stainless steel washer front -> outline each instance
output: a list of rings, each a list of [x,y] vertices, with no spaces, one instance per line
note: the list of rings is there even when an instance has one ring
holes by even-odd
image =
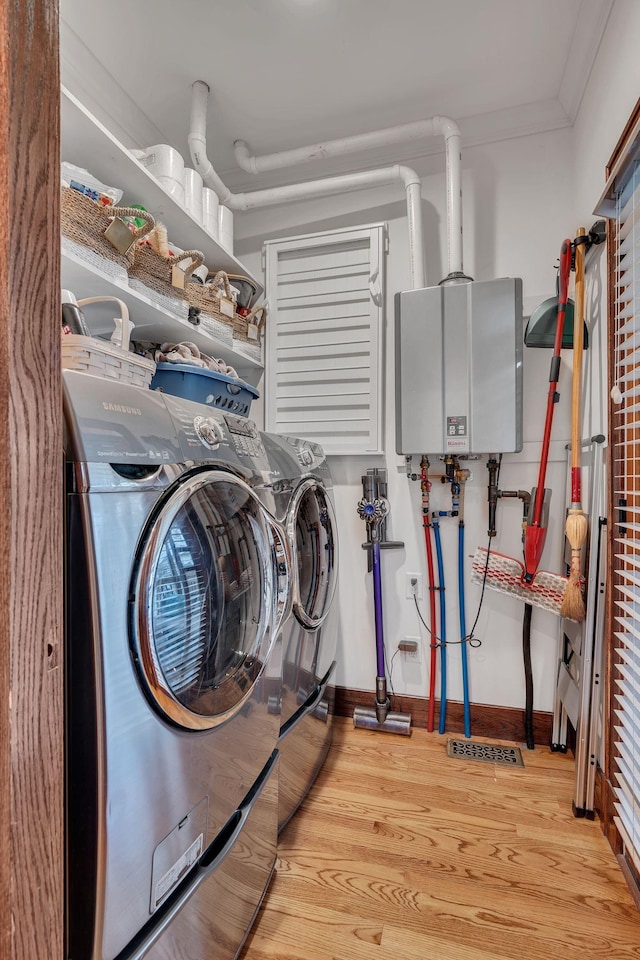
[[[228,721],[249,697],[272,650],[277,612],[271,526],[259,501],[244,482],[225,471],[208,471],[186,478],[151,515],[143,539],[132,587],[132,642],[134,658],[145,693],[163,717],[189,730],[209,729]]]
[[[288,514],[287,527],[293,555],[294,582],[293,607],[296,616],[306,629],[315,629],[321,626],[328,614],[334,597],[337,579],[337,559],[336,526],[334,510],[326,491],[314,478],[308,478],[299,485],[292,499]]]
[[[275,858],[279,715],[276,711],[281,683],[281,622],[289,613],[290,554],[284,528],[252,491],[270,469],[266,454],[256,441],[249,452],[236,446],[233,422],[192,402],[74,372],[65,372],[66,476],[66,632],[65,657],[67,791],[66,803],[67,883],[67,956],[80,960],[138,960],[158,938],[192,960],[232,960],[262,896]],[[202,903],[217,910],[210,927],[199,925],[197,938],[184,933],[202,920]],[[229,878],[243,889],[237,911],[229,907]]]

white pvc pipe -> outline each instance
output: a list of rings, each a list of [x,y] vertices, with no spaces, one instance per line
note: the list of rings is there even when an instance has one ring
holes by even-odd
[[[245,193],[233,194],[219,177],[208,159],[206,149],[206,113],[209,87],[201,81],[196,81],[193,86],[190,129],[188,140],[193,166],[201,175],[205,183],[217,193],[221,202],[234,210],[242,211],[287,202],[317,198],[395,182],[401,182],[406,190],[410,260],[410,281],[412,290],[425,287],[424,257],[421,210],[421,183],[417,173],[407,166],[397,164],[389,167]]]
[[[409,242],[410,276],[411,289],[423,289],[426,285],[424,262],[423,236],[422,227],[422,210],[421,183],[417,175],[411,171],[416,179],[409,183],[405,181],[407,205],[407,211]],[[405,167],[400,167],[401,171],[410,169]]]
[[[258,157],[250,154],[247,144],[239,139],[234,145],[235,156],[240,168],[254,174],[274,170],[315,160],[344,155],[363,150],[388,146],[397,143],[439,135],[445,139],[447,192],[448,274],[454,275],[463,273],[462,245],[462,206],[461,183],[460,130],[456,122],[447,117],[437,115],[428,119],[349,137],[323,142],[308,146]]]
[[[188,142],[190,153],[194,167],[201,175],[206,184],[216,192],[220,202],[231,206],[230,200],[232,194],[217,174],[207,157],[206,144],[206,118],[208,98],[210,90],[209,86],[203,81],[195,81],[192,86],[192,96]]]
[[[414,139],[420,139],[439,134],[441,130],[437,121],[444,118],[436,117],[399,126],[319,143],[276,153],[259,156],[252,156],[245,141],[239,140],[234,143],[234,151],[238,165],[247,172],[257,174],[307,162],[386,146]]]

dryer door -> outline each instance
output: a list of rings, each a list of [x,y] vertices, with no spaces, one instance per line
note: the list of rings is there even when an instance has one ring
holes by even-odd
[[[293,597],[294,612],[299,621],[308,629],[314,629],[323,623],[328,614],[335,590],[337,578],[337,548],[335,514],[327,492],[316,480],[309,478],[302,483],[295,493],[289,513],[288,532],[293,551],[294,584]]]
[[[269,518],[250,488],[235,476],[225,472],[206,471],[186,478],[150,517],[140,549],[132,586],[130,631],[133,655],[142,685],[152,704],[165,718],[187,729],[198,730],[215,727],[237,712],[250,695],[268,659],[276,633],[275,626],[278,609],[277,563]]]

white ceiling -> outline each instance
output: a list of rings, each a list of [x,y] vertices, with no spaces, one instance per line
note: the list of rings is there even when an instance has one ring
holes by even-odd
[[[106,0],[62,0],[63,28],[61,38],[63,78],[81,98],[84,92],[117,120],[133,142],[170,142],[185,154],[191,82],[203,78],[211,87],[208,140],[210,159],[232,187],[260,185],[258,180],[238,171],[232,152],[233,140],[243,138],[257,155],[441,114],[460,120],[465,141],[472,142],[555,128],[573,122],[613,0],[347,0]],[[440,143],[412,144],[411,156],[436,152]],[[297,172],[300,178],[320,175],[324,169],[320,162]],[[122,90],[128,94],[128,111],[122,110]]]

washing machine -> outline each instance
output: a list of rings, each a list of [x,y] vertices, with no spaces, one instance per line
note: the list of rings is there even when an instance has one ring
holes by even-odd
[[[285,529],[292,560],[292,602],[283,623],[283,675],[278,746],[280,751],[278,829],[283,829],[307,794],[325,760],[332,741],[335,698],[335,675],[339,625],[337,596],[338,552],[337,528],[332,498],[332,478],[323,450],[319,445],[302,439],[263,433],[262,440],[270,466],[268,483],[255,491]]]
[[[73,960],[174,960],[230,960],[239,952],[273,871],[277,841],[281,630],[290,609],[290,554],[284,532],[252,490],[268,481],[270,467],[258,429],[249,421],[173,397],[76,372],[64,372],[66,474],[66,578],[67,956]]]

